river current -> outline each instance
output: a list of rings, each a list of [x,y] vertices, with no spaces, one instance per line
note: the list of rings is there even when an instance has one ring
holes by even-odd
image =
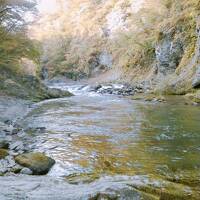
[[[28,114],[21,122],[25,128],[31,128],[44,127],[42,133],[35,133],[32,148],[38,151],[44,152],[56,160],[56,164],[47,176],[61,178],[71,184],[86,183],[90,183],[103,177],[114,177],[118,176],[137,177],[135,176],[147,177],[157,181],[161,186],[161,182],[167,182],[183,186],[191,190],[197,195],[199,194],[200,178],[200,107],[191,105],[185,105],[182,97],[167,97],[167,102],[147,102],[143,100],[134,100],[130,97],[124,97],[113,95],[103,95],[91,92],[89,86],[57,84],[50,86],[65,90],[69,90],[76,95],[69,98],[55,99],[41,102],[34,105]],[[121,199],[129,199],[127,196]]]

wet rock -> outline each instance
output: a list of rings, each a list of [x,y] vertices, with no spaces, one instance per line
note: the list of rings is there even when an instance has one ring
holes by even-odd
[[[13,126],[11,125],[9,126],[5,126],[3,130],[3,132],[5,132],[7,134],[12,134],[13,128]]]
[[[24,150],[24,145],[22,141],[17,141],[15,142],[11,144],[10,144],[9,148],[12,150],[17,150],[15,151]]]
[[[159,41],[156,47],[156,59],[157,63],[158,71],[163,74],[173,73],[180,62],[183,54],[183,40],[182,42],[180,38],[174,38],[173,35],[173,30],[163,30],[163,32],[160,32],[159,39]]]
[[[8,151],[5,149],[0,149],[0,159],[4,159],[7,155],[8,157]]]
[[[28,153],[20,155],[16,157],[15,156],[15,161],[19,164],[23,166],[32,170],[33,174],[36,175],[43,175],[48,173],[48,172],[55,163],[55,160],[41,153]]]
[[[93,89],[96,91],[98,91],[101,87],[102,89],[102,85],[98,85]]]
[[[6,160],[8,164],[7,168],[8,167],[11,168],[15,166],[16,164],[13,156],[8,156],[7,155]]]
[[[22,132],[22,128],[14,128],[12,131],[13,136],[14,135],[20,132],[21,130]]]
[[[28,175],[32,175],[33,174],[32,170],[31,170],[28,168],[22,168],[20,172],[22,174]]]
[[[194,104],[200,104],[200,90],[195,93],[192,93],[185,95],[185,98]]]
[[[46,127],[27,127],[29,128],[25,129],[25,132],[32,133],[44,133],[46,129]]]
[[[5,139],[1,139],[0,137],[0,148],[7,149],[8,149],[9,145],[9,142]]]
[[[10,120],[6,120],[3,122],[7,125],[13,125],[13,122]]]
[[[23,167],[17,164],[15,166],[11,168],[10,172],[17,174],[20,173],[23,168]]]
[[[11,172],[12,169],[16,164],[13,157],[11,156],[7,156],[3,159],[0,159],[0,175],[3,175],[8,172]]]
[[[111,94],[115,95],[130,96],[134,94],[135,92],[135,91],[134,87],[133,87],[129,85],[113,84],[109,84],[111,85],[98,85],[92,90],[95,92],[102,94]]]

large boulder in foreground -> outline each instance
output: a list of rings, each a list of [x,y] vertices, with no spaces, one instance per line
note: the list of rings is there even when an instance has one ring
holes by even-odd
[[[55,163],[55,160],[49,157],[48,157],[42,153],[27,153],[15,157],[15,161],[19,164],[25,167],[30,169],[33,173],[33,175],[44,175],[48,173],[51,168]]]

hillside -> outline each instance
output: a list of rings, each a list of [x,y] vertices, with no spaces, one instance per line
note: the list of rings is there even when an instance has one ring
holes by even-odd
[[[43,42],[44,51],[43,58],[43,65],[49,69],[50,76],[54,76],[57,74],[62,74],[69,77],[97,77],[100,75],[102,81],[111,81],[115,80],[123,82],[136,83],[144,82],[152,88],[162,92],[173,94],[184,94],[191,91],[199,85],[199,36],[198,27],[199,1],[195,0],[189,1],[153,0],[119,0],[97,1],[88,0],[82,1],[69,1],[59,0],[60,8],[56,10],[53,14],[46,14],[40,17],[39,21],[31,30],[31,36],[38,39]]]

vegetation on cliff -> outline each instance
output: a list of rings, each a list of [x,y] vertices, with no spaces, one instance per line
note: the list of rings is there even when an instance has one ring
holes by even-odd
[[[39,43],[35,41],[30,39],[28,35],[28,26],[31,22],[28,16],[36,16],[37,12],[36,7],[36,1],[32,0],[22,0],[18,1],[8,0],[4,0],[0,2],[0,73],[0,95],[9,95],[27,99],[35,100],[36,101],[41,99],[52,98],[63,96],[67,96],[71,95],[67,92],[59,92],[56,90],[51,90],[46,88],[41,82],[38,77],[40,54]]]
[[[42,45],[40,49],[42,53],[41,65],[45,72],[48,70],[50,78],[59,74],[75,79],[87,77],[92,77],[110,71],[116,71],[117,75],[117,80],[132,83],[146,83],[151,88],[157,88],[157,91],[172,94],[183,94],[193,91],[193,85],[198,86],[199,80],[197,71],[200,55],[198,51],[199,44],[197,29],[198,24],[197,20],[200,10],[199,1],[195,0],[188,1],[168,0],[146,0],[142,1],[136,0],[123,0],[93,1],[89,0],[83,1],[71,0],[69,4],[64,0],[59,0],[57,9],[52,13],[48,14],[40,13],[40,19],[32,25],[28,32],[31,38],[39,40]],[[7,1],[1,3],[1,41],[0,45],[1,51],[0,66],[4,71],[8,69],[21,74],[37,74],[40,54],[35,41],[27,37],[27,23],[26,16],[27,12],[34,15],[36,11],[36,1]]]
[[[43,66],[48,68],[51,76],[58,74],[65,75],[69,77],[79,76],[93,76],[111,69],[117,71],[121,80],[131,82],[142,82],[144,79],[154,86],[159,83],[159,89],[168,93],[183,94],[191,90],[196,68],[196,64],[191,64],[197,50],[197,42],[198,36],[196,31],[197,19],[200,10],[199,1],[195,0],[188,1],[170,0],[143,0],[145,1],[133,0],[85,1],[75,1],[71,0],[69,5],[63,0],[59,0],[60,6],[53,14],[47,14],[41,18],[32,30],[32,36],[42,41],[46,39],[44,43]],[[187,71],[186,75],[182,72]],[[173,85],[177,85],[174,89]]]

